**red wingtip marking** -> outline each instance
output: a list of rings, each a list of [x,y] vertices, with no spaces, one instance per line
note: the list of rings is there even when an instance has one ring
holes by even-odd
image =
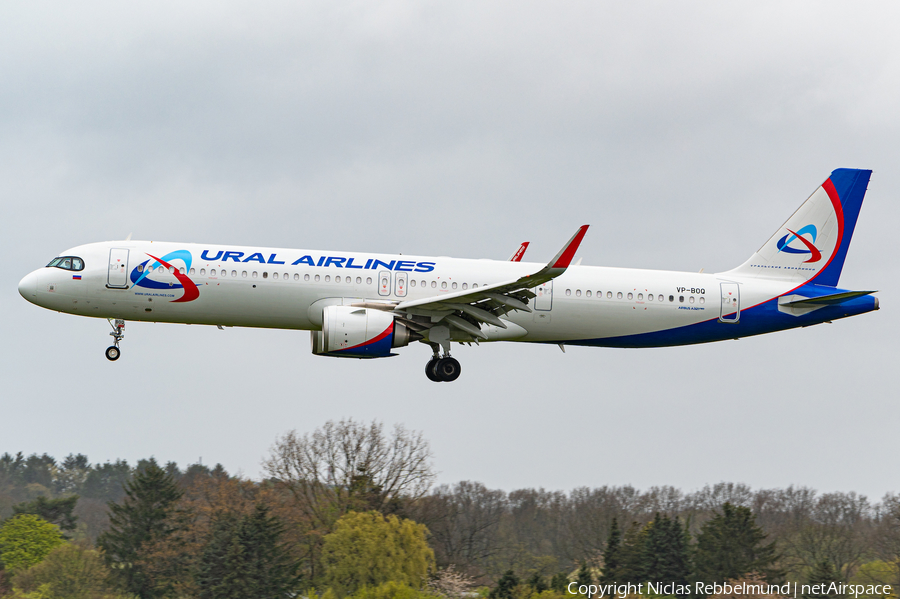
[[[530,242],[523,242],[520,247],[511,259],[510,261],[515,262],[520,262]]]
[[[567,268],[571,262],[582,240],[585,235],[589,225],[583,225],[574,236],[572,240],[562,253],[559,258],[552,266],[552,268]]]

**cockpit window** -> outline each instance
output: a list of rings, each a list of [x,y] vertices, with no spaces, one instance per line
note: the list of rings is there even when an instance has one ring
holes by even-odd
[[[80,271],[84,269],[84,263],[81,258],[70,256],[63,257],[55,257],[46,267],[57,267],[65,270]]]

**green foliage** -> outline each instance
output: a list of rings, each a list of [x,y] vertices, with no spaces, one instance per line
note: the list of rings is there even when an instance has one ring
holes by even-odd
[[[722,511],[702,525],[698,538],[695,559],[697,579],[703,582],[719,582],[729,579],[739,579],[752,572],[757,572],[770,583],[779,583],[783,577],[783,572],[776,568],[777,556],[774,542],[765,544],[766,535],[757,524],[750,509],[726,502],[722,507]]]
[[[423,525],[391,515],[386,518],[376,511],[364,512],[350,512],[339,519],[335,524],[334,531],[324,537],[323,553],[324,581],[342,595],[354,592],[366,586],[376,586],[391,581],[417,588],[422,586],[429,572],[434,566],[434,554],[426,542],[427,528]]]
[[[525,584],[529,586],[532,590],[539,593],[550,589],[549,585],[543,576],[539,572],[535,572],[532,576],[527,579]]]
[[[61,530],[70,532],[75,530],[77,517],[72,514],[78,499],[77,494],[65,498],[49,499],[44,496],[40,496],[29,502],[24,502],[13,506],[13,514],[31,514],[36,515],[49,522],[58,526]]]
[[[622,540],[617,518],[613,517],[611,526],[605,549],[603,553],[603,566],[602,573],[599,579],[600,584],[607,584],[612,583],[617,580],[621,566],[621,550]]]
[[[619,552],[620,564],[616,572],[616,582],[624,582],[641,583],[647,579],[646,546],[646,540],[649,530],[648,526],[641,527],[637,522],[633,522],[626,533]]]
[[[496,586],[492,589],[489,595],[489,599],[513,599],[515,587],[518,586],[520,581],[512,570],[507,570],[497,582]]]
[[[554,591],[565,592],[570,581],[567,573],[563,572],[559,572],[553,576],[550,582],[550,590]]]
[[[295,574],[297,567],[286,550],[279,542],[284,529],[280,521],[269,515],[268,509],[259,503],[252,514],[241,517],[229,513],[220,515],[216,518],[210,531],[210,535],[199,561],[196,581],[200,590],[199,599],[229,599],[287,597],[296,591],[297,581]]]
[[[829,562],[824,560],[817,563],[810,572],[807,581],[807,585],[816,585],[825,584],[825,589],[832,582],[838,583],[842,582],[840,574],[834,566]],[[830,599],[837,597],[837,593],[803,593],[803,599]]]
[[[57,527],[37,516],[30,514],[22,514],[5,521],[0,527],[0,562],[6,570],[15,575],[38,563],[56,547],[65,543]]]
[[[126,590],[137,595],[142,599],[147,599],[164,596],[166,588],[162,588],[146,574],[145,569],[139,563],[142,548],[170,536],[174,531],[168,519],[182,493],[177,487],[172,477],[153,462],[136,474],[132,480],[126,484],[126,495],[122,504],[110,503],[110,530],[99,537],[98,544],[104,551],[107,562]]]
[[[688,539],[687,533],[678,520],[670,518],[657,512],[653,521],[645,527],[646,533],[643,538],[643,562],[644,580],[656,583],[673,583],[683,585],[687,585],[692,572]]]
[[[94,599],[111,595],[113,590],[108,587],[109,571],[98,551],[86,548],[76,544],[66,544],[56,547],[39,563],[16,575],[13,582],[16,589],[27,596],[33,594],[50,599]]]

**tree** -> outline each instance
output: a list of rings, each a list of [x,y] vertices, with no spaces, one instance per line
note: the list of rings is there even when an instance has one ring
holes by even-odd
[[[175,509],[175,505],[182,495],[171,476],[153,462],[137,473],[125,486],[125,498],[121,504],[110,502],[110,530],[100,536],[97,543],[104,551],[107,562],[128,591],[146,599],[162,596],[166,590],[166,585],[146,575],[145,567],[140,563],[142,548],[171,535],[175,530],[169,517]]]
[[[841,578],[835,567],[830,563],[823,560],[818,563],[811,571],[807,579],[807,584],[811,586],[820,585],[826,585],[820,588],[827,590],[830,583],[842,583]],[[803,599],[832,599],[838,596],[838,593],[833,593],[821,592],[819,593],[803,593]]]
[[[673,583],[681,585],[688,585],[691,572],[688,538],[678,519],[673,519],[657,512],[653,521],[645,527],[643,554],[644,581],[648,581],[656,583]]]
[[[496,586],[489,592],[489,599],[513,599],[513,592],[516,586],[518,586],[520,581],[516,576],[513,570],[507,570],[497,582]]]
[[[77,494],[68,497],[55,499],[48,499],[44,496],[40,496],[29,502],[24,502],[13,506],[13,514],[31,514],[36,515],[49,522],[58,526],[61,530],[70,532],[75,530],[77,517],[72,514],[78,499]]]
[[[14,575],[40,562],[56,547],[64,543],[62,536],[56,526],[33,514],[22,514],[5,521],[0,527],[0,564],[8,571]]]
[[[111,593],[112,589],[107,586],[110,573],[98,551],[75,544],[68,543],[56,547],[41,562],[18,574],[14,580],[15,587],[26,593],[34,593],[42,588],[49,589],[49,598],[72,599],[94,599]]]
[[[330,421],[312,433],[301,436],[294,430],[277,440],[264,466],[270,477],[290,493],[298,510],[302,513],[306,523],[306,561],[308,578],[318,578],[317,568],[322,538],[332,531],[337,519],[350,512],[374,510],[383,513],[398,512],[400,500],[416,500],[427,492],[435,476],[430,460],[432,456],[428,443],[419,432],[408,431],[401,425],[396,425],[390,438],[385,434],[381,423],[374,421],[368,425],[348,419],[338,422]]]
[[[599,580],[600,584],[609,584],[616,581],[621,565],[621,531],[618,525],[618,520],[614,516],[611,526],[605,549],[603,553],[603,566],[602,573]]]
[[[753,514],[749,508],[725,502],[722,507],[722,511],[702,525],[698,538],[695,556],[696,574],[699,580],[705,582],[720,582],[727,579],[739,579],[752,572],[757,572],[772,584],[780,582],[784,573],[776,567],[778,556],[775,549],[775,542],[764,544],[767,536],[755,522]]]
[[[204,548],[197,567],[196,580],[200,599],[240,599],[251,597],[263,599],[289,596],[296,591],[297,579],[295,574],[297,567],[286,550],[279,542],[283,531],[283,525],[278,519],[269,515],[268,507],[259,503],[252,514],[239,517],[232,513],[221,514],[215,520],[211,528],[209,540]]]
[[[531,577],[527,579],[525,584],[529,586],[534,592],[539,593],[548,590],[550,588],[547,582],[543,576],[538,572],[534,572]]]
[[[550,590],[561,592],[565,592],[567,589],[569,582],[570,584],[569,575],[565,572],[558,572],[551,578],[550,585]]]
[[[585,585],[594,585],[594,578],[590,568],[587,563],[583,561],[579,569],[576,574],[576,578],[575,581],[578,586]]]
[[[639,583],[647,581],[647,561],[646,540],[650,527],[641,525],[637,522],[633,522],[624,536],[619,553],[620,559],[620,564],[617,570],[617,582],[625,582]]]
[[[338,520],[333,533],[326,535],[323,547],[324,582],[340,594],[352,593],[364,586],[374,586],[391,581],[418,588],[423,585],[429,572],[434,566],[434,554],[427,544],[427,529],[424,525],[392,515],[385,517],[376,511],[360,512],[350,512]]]

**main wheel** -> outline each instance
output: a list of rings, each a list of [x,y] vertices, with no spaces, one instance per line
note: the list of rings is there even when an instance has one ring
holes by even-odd
[[[461,367],[458,361],[451,357],[440,359],[435,369],[436,377],[443,382],[451,382],[457,379],[461,373]]]
[[[435,372],[435,368],[440,359],[432,357],[426,365],[425,370],[426,375],[428,379],[434,382],[440,382]]]
[[[120,349],[115,346],[111,346],[106,349],[105,354],[107,359],[111,361],[116,361],[120,356]]]

